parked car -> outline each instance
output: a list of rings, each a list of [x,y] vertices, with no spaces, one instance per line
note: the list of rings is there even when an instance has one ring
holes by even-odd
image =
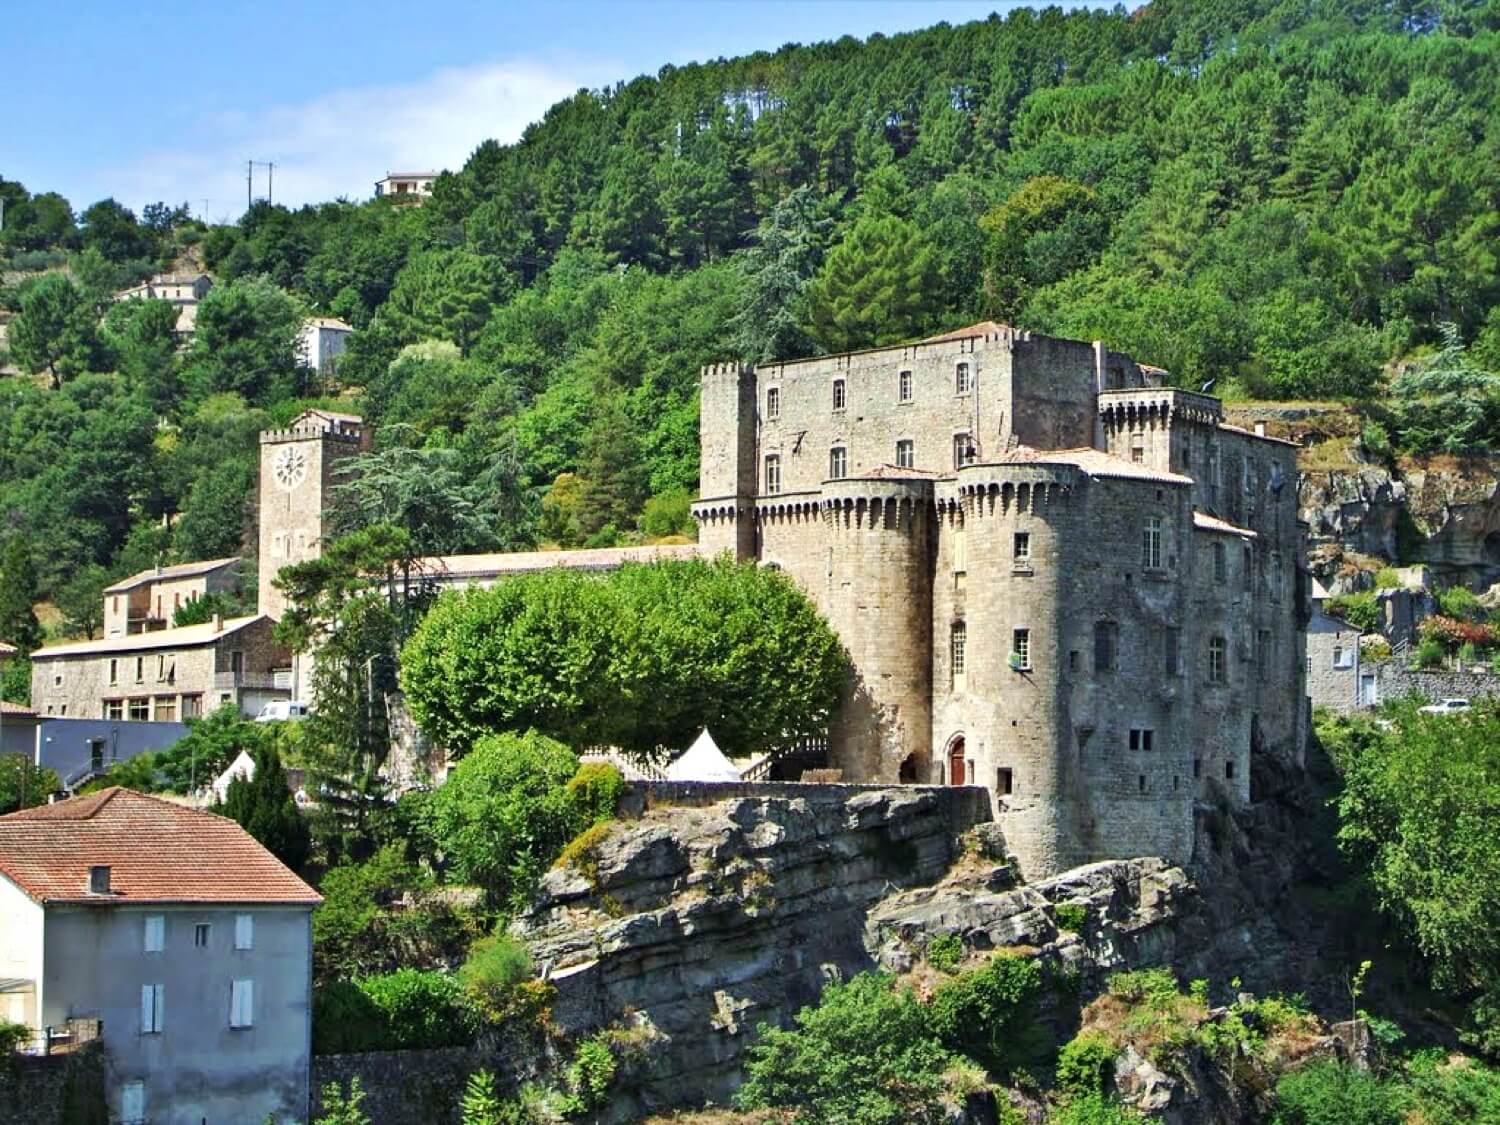
[[[256,718],[255,722],[294,721],[300,721],[309,717],[310,709],[308,704],[298,701],[279,700],[266,703]]]
[[[1434,704],[1422,707],[1420,711],[1427,714],[1445,715],[1467,711],[1471,708],[1470,700],[1463,698],[1448,698]]]

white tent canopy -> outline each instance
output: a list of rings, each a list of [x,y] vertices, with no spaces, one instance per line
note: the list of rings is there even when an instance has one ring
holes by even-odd
[[[665,771],[668,781],[735,782],[742,780],[740,772],[718,747],[705,728],[688,750],[667,766]]]
[[[228,789],[232,781],[238,778],[253,780],[255,773],[255,765],[253,759],[248,752],[242,750],[230,765],[211,783],[210,788],[216,802],[221,804],[225,801]]]

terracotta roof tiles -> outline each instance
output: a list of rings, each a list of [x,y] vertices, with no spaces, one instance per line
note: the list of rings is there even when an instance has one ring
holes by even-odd
[[[321,897],[232,820],[114,786],[88,795],[0,817],[0,872],[33,900],[45,904],[139,905],[153,903],[230,903],[316,906]],[[110,893],[97,895],[88,891],[90,866],[110,867]]]

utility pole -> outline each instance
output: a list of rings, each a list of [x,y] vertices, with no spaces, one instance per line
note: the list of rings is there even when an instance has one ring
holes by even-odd
[[[252,195],[252,181],[254,160],[247,160],[247,212],[253,204]]]
[[[267,202],[272,203],[272,194],[275,163],[272,162],[252,160],[247,160],[247,211],[253,204],[253,192],[252,183],[254,166],[266,167],[268,171],[268,189]]]
[[[274,195],[273,191],[275,162],[268,162],[266,166],[268,170],[268,204],[274,204]]]

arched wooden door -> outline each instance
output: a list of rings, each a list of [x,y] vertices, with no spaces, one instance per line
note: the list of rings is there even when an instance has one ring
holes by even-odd
[[[961,737],[956,739],[950,744],[949,753],[949,784],[956,786],[966,785],[965,754],[965,740]]]

